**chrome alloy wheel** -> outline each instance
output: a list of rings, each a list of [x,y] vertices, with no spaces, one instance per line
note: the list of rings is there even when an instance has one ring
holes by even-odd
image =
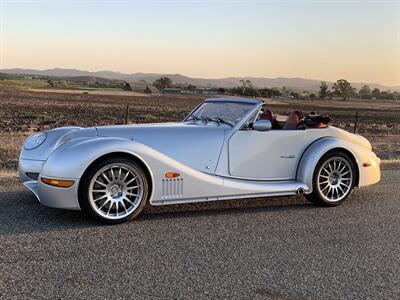
[[[341,157],[332,157],[323,164],[320,169],[318,175],[318,187],[321,195],[326,201],[331,202],[337,202],[345,198],[347,194],[351,191],[353,184],[353,172],[350,163],[345,159]]]
[[[93,177],[89,186],[89,200],[92,207],[102,218],[115,220],[125,218],[136,210],[143,199],[143,192],[144,184],[143,179],[138,170],[132,166],[124,163],[115,163],[102,167]]]

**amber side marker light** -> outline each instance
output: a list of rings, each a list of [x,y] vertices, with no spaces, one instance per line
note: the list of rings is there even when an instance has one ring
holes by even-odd
[[[165,172],[165,177],[168,178],[175,178],[180,176],[180,173],[174,172],[167,172],[166,174]]]
[[[46,178],[42,177],[41,180],[44,183],[53,186],[66,188],[71,187],[74,183],[74,181],[70,180],[61,180]]]
[[[363,167],[372,167],[370,166],[375,167],[377,166],[377,164],[372,158],[369,162],[365,162],[363,163]]]

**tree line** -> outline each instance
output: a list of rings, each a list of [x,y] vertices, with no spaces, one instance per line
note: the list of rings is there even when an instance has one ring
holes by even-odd
[[[344,100],[349,100],[350,98],[369,99],[382,99],[395,100],[400,99],[400,92],[385,91],[381,91],[377,88],[371,89],[368,85],[364,85],[358,92],[356,88],[351,86],[350,82],[344,79],[339,79],[333,84],[330,90],[327,82],[321,81],[318,93],[308,92],[300,93],[285,87],[280,88],[258,88],[254,86],[250,80],[240,80],[240,86],[227,90],[234,95],[239,95],[255,97],[269,97],[290,96],[296,99],[307,99],[305,98],[314,99],[323,99],[336,97],[340,97]]]
[[[395,100],[400,99],[400,92],[382,91],[377,88],[372,89],[367,85],[363,85],[357,92],[357,89],[352,87],[348,81],[344,79],[338,79],[333,85],[331,90],[329,90],[328,84],[324,81],[321,82],[319,94],[319,98],[324,99],[328,97],[338,96],[345,100],[349,100],[350,98],[369,99],[380,99]]]
[[[321,81],[319,92],[298,92],[285,87],[279,88],[275,87],[271,88],[256,88],[251,81],[242,79],[239,86],[227,89],[222,88],[218,89],[220,93],[225,93],[235,95],[254,97],[265,97],[267,98],[283,96],[290,96],[296,99],[324,99],[336,97],[340,97],[344,100],[349,100],[350,98],[369,99],[384,99],[393,100],[400,99],[400,92],[381,91],[377,88],[372,89],[367,85],[362,86],[358,92],[356,88],[351,86],[350,82],[344,79],[340,79],[333,83],[331,89],[326,81]],[[180,85],[174,84],[170,78],[164,76],[156,80],[153,85],[162,90],[166,88],[176,87],[189,89],[194,89],[197,87],[191,84],[187,85]]]

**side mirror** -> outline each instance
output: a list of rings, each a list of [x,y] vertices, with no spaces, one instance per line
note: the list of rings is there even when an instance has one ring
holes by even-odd
[[[254,122],[252,127],[253,127],[254,130],[261,131],[267,131],[271,130],[272,126],[272,123],[268,120],[259,120],[255,122]]]

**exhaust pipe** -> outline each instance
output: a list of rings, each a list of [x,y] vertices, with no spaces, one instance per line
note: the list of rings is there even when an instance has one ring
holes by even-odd
[[[303,188],[298,188],[297,191],[297,195],[304,195],[304,191],[305,192]]]

